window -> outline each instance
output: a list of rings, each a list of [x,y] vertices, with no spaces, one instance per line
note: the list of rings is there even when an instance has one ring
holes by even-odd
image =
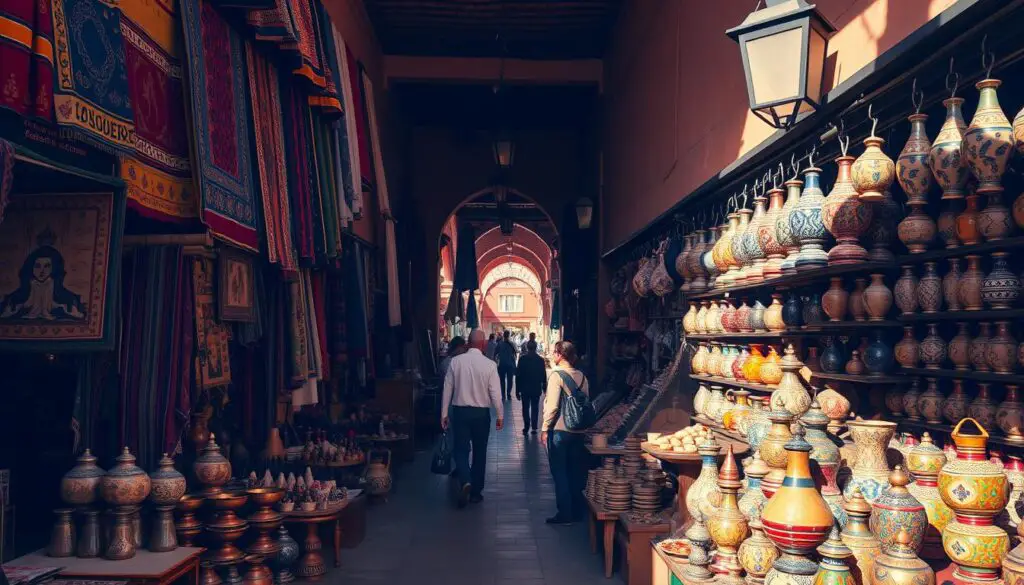
[[[523,312],[523,295],[499,295],[500,312],[511,313],[519,313]]]

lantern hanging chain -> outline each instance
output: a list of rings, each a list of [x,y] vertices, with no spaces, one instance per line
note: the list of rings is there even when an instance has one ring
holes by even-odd
[[[920,114],[924,99],[924,94],[923,90],[919,90],[917,86],[917,78],[915,77],[912,84],[912,93],[911,97],[914,108],[914,114]]]
[[[986,48],[988,34],[985,34],[982,40],[981,47],[981,52],[982,66],[986,71],[986,79],[991,79],[992,71],[994,67],[996,60],[994,52],[987,51]]]
[[[873,115],[873,102],[868,107],[868,112],[867,117],[872,123],[872,125],[870,137],[875,138],[879,119],[878,117]],[[847,145],[847,147],[849,143],[849,139]],[[844,149],[844,155],[846,154]]]
[[[960,80],[960,74],[954,70],[954,57],[951,56],[949,62],[949,69],[945,81],[946,89],[950,91],[950,97],[955,99]]]

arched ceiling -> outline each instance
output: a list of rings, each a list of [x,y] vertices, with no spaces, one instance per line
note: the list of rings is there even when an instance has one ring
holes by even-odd
[[[543,291],[543,286],[536,273],[529,267],[523,264],[517,262],[507,263],[497,265],[484,275],[480,286],[482,295],[486,296],[490,288],[499,282],[510,279],[520,281],[526,284],[540,297]]]
[[[513,242],[531,249],[545,265],[549,265],[552,257],[550,245],[534,231],[519,224],[514,224],[511,238]],[[509,237],[502,234],[496,225],[481,234],[476,238],[476,247],[477,251],[489,249],[497,245],[506,243]]]
[[[550,279],[548,267],[542,263],[533,251],[528,248],[513,243],[512,258],[532,268],[543,283]],[[478,251],[477,267],[478,275],[483,275],[496,264],[508,262],[509,256],[506,245],[503,244],[482,252]]]

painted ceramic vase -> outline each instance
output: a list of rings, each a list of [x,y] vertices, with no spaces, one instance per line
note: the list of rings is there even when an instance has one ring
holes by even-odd
[[[892,250],[892,244],[897,235],[898,219],[902,213],[902,207],[893,198],[890,191],[885,190],[881,201],[874,203],[873,219],[865,235],[870,247],[868,252],[870,262],[891,263],[895,262],[895,256]]]
[[[878,540],[869,528],[869,518],[872,509],[870,504],[865,501],[859,490],[855,489],[853,494],[847,501],[844,506],[848,519],[840,534],[841,541],[852,551],[854,559],[852,568],[854,577],[858,585],[870,585],[873,564],[881,549]]]
[[[116,460],[116,465],[106,472],[100,482],[100,493],[104,501],[113,506],[138,506],[150,495],[151,483],[149,476],[135,464],[136,459],[126,446],[122,453]]]
[[[697,230],[695,243],[690,255],[687,258],[687,267],[691,277],[690,288],[690,292],[702,292],[707,290],[707,274],[703,266],[702,257],[708,246],[707,237],[707,232],[704,230]]]
[[[892,293],[885,284],[883,274],[875,273],[871,275],[871,283],[864,292],[864,302],[869,321],[881,321],[885,319],[893,303],[893,297]]]
[[[889,487],[881,492],[873,504],[869,525],[873,533],[877,535],[883,549],[891,548],[896,542],[897,534],[904,529],[909,537],[909,547],[916,552],[920,550],[928,523],[928,519],[923,504],[908,491],[907,486],[910,482],[910,478],[900,465],[889,474]]]
[[[730,443],[718,477],[718,486],[721,492],[721,502],[707,520],[707,528],[717,548],[717,564],[728,566],[738,563],[737,550],[749,533],[748,521],[739,508],[737,494],[741,485],[738,468]]]
[[[981,288],[985,280],[985,276],[981,270],[981,256],[976,254],[972,254],[967,257],[967,269],[962,277],[957,290],[961,304],[965,310],[980,310],[986,306],[982,303]]]
[[[843,287],[842,277],[832,277],[830,280],[830,287],[822,297],[822,308],[830,321],[835,322],[842,321],[846,314],[849,297],[849,294]]]
[[[968,408],[970,401],[963,387],[963,381],[955,378],[952,382],[952,391],[943,404],[942,413],[947,424],[955,424],[967,416]]]
[[[995,373],[1004,374],[1012,374],[1017,364],[1016,356],[1017,350],[1017,342],[1011,334],[1009,321],[997,321],[995,333],[986,346],[986,360],[989,366]]]
[[[974,369],[980,372],[988,372],[990,369],[987,357],[987,347],[991,338],[991,324],[987,322],[981,322],[978,324],[979,332],[972,340],[969,349],[969,353],[972,365]]]
[[[837,484],[837,475],[841,460],[839,439],[828,433],[829,418],[823,413],[818,403],[814,401],[808,411],[799,419],[806,431],[805,439],[811,446],[810,456],[811,473],[817,487],[832,512],[838,527],[843,526],[846,522],[846,513],[843,507],[842,493]]]
[[[994,525],[993,520],[1004,508],[1009,498],[1010,484],[1002,466],[990,461],[986,453],[986,446],[989,436],[986,430],[971,418],[965,418],[954,427],[951,436],[957,451],[957,458],[945,464],[939,474],[938,487],[941,498],[954,512],[955,518],[944,529],[942,535],[944,552],[956,565],[954,576],[968,581],[991,580],[998,578],[1001,560],[1009,548],[1009,537],[1004,530]],[[975,435],[960,431],[966,422],[975,427]]]
[[[921,413],[919,407],[919,400],[921,395],[919,379],[915,378],[907,391],[903,393],[901,398],[903,409],[909,421],[918,421],[922,420]]]
[[[979,181],[977,192],[984,193],[1002,190],[1001,179],[1013,153],[1014,141],[1012,128],[998,101],[997,89],[1001,84],[1001,80],[985,79],[976,84],[979,94],[979,102],[973,118],[964,135],[963,142],[964,155],[972,173]]]
[[[911,212],[897,225],[897,233],[899,240],[905,244],[911,254],[925,252],[930,244],[934,240],[937,230],[935,222],[925,211],[923,202],[913,202],[908,204],[911,208]]]
[[[780,363],[781,359],[774,346],[768,346],[768,353],[765,357],[759,369],[759,376],[761,383],[770,386],[774,386],[780,383],[783,377],[783,373]]]
[[[713,420],[720,421],[726,404],[724,392],[722,386],[712,385],[710,388],[710,395],[706,404],[704,412],[707,417]]]
[[[851,469],[851,477],[844,488],[844,494],[849,500],[855,489],[859,489],[861,493],[869,503],[873,503],[880,493],[888,484],[889,468],[886,457],[886,449],[896,430],[896,423],[890,421],[874,420],[854,420],[847,423],[853,439],[856,451],[855,462]]]
[[[965,195],[965,187],[970,174],[966,159],[963,155],[963,139],[967,126],[963,118],[962,111],[963,98],[953,97],[943,101],[946,111],[945,121],[931,148],[929,155],[929,165],[936,181],[943,192],[942,199],[962,199]]]
[[[827,254],[829,265],[851,264],[868,261],[868,253],[859,243],[860,236],[864,234],[871,222],[873,211],[872,206],[860,198],[851,177],[851,167],[855,159],[851,156],[840,156],[835,161],[838,166],[838,174],[834,185],[821,208],[821,216],[826,229],[836,238],[836,244]]]
[[[766,308],[761,302],[762,301],[756,299],[751,309],[750,322],[751,329],[755,332],[763,332],[767,331],[764,320]]]
[[[908,325],[904,327],[904,337],[894,346],[894,355],[895,359],[902,367],[913,368],[917,368],[920,360],[919,344],[914,336],[913,326]]]
[[[743,347],[738,358],[733,365],[733,378],[737,380],[745,380],[743,372],[743,367],[750,356],[750,354],[747,348]]]
[[[701,375],[705,374],[705,368],[708,352],[708,346],[706,342],[699,342],[697,351],[695,352],[690,364],[690,370],[692,374]]]
[[[882,331],[875,331],[871,342],[865,350],[861,357],[868,375],[882,375],[888,372],[892,368],[894,360],[894,355],[892,347],[885,340]]]
[[[960,304],[958,291],[959,287],[959,282],[962,276],[960,265],[960,260],[952,257],[949,261],[949,268],[942,281],[943,295],[947,310],[952,311],[958,311],[962,308]]]
[[[942,410],[945,400],[943,395],[938,388],[938,382],[936,378],[928,378],[926,390],[922,392],[918,400],[918,410],[927,423],[932,424],[942,424],[943,415]]]
[[[886,140],[876,136],[870,136],[863,141],[865,150],[853,163],[850,169],[852,184],[859,196],[860,201],[875,203],[880,202],[883,198],[883,193],[889,189],[896,176],[896,166],[893,160],[881,150]],[[924,166],[923,154],[920,165]]]
[[[851,351],[851,355],[844,368],[845,373],[850,375],[857,376],[864,374],[865,370],[865,367],[861,358],[860,351],[861,350],[855,349]]]
[[[850,292],[847,303],[849,312],[854,321],[862,322],[866,320],[867,311],[864,302],[864,295],[867,285],[867,280],[863,278],[857,278],[855,281],[854,290]]]
[[[734,275],[734,283],[739,282],[745,282],[749,274],[749,270],[752,260],[748,257],[747,238],[750,226],[750,220],[753,215],[753,209],[739,209],[739,224],[737,232],[732,241],[732,252],[733,258],[736,263],[737,272]]]
[[[698,446],[698,451],[701,457],[702,465],[701,471],[697,478],[687,492],[685,499],[686,506],[691,518],[701,518],[704,522],[711,513],[718,508],[722,500],[722,493],[718,486],[718,468],[717,459],[719,451],[719,445],[712,438]]]
[[[87,506],[95,502],[100,494],[101,479],[106,474],[97,464],[97,458],[86,448],[76,461],[76,465],[62,477],[60,489],[62,501],[71,506]]]
[[[739,354],[735,346],[726,346],[723,350],[723,358],[720,367],[720,376],[729,379],[733,378],[733,372],[732,367]]]
[[[804,183],[799,202],[793,209],[789,216],[790,228],[800,247],[799,254],[795,262],[795,267],[799,271],[822,267],[828,265],[828,254],[823,250],[828,233],[822,220],[822,206],[826,199],[820,185],[821,168],[811,167],[804,170]]]
[[[783,306],[781,301],[782,295],[777,293],[773,293],[771,303],[766,309],[764,315],[764,324],[767,330],[771,332],[777,332],[784,331],[786,327],[783,317]]]
[[[696,305],[692,300],[689,304],[689,309],[682,319],[682,326],[685,333],[690,334],[696,333],[696,320],[697,310]]]
[[[933,181],[931,170],[928,165],[931,145],[925,126],[928,116],[924,114],[917,113],[907,117],[911,125],[910,135],[898,157],[895,166],[897,179],[903,190],[911,200],[920,201],[926,200]]]
[[[766,535],[781,551],[780,559],[774,563],[774,569],[788,574],[813,575],[816,570],[815,564],[808,558],[814,551],[816,547],[825,541],[834,523],[832,511],[815,487],[809,464],[809,454],[812,448],[804,439],[802,428],[798,427],[796,434],[785,446],[787,453],[787,464],[784,481],[765,505],[761,519]]]
[[[767,199],[762,196],[754,197],[754,210],[744,241],[746,259],[750,266],[747,273],[747,282],[761,282],[764,278],[764,268],[767,262],[767,253],[762,247],[759,235],[762,228],[766,228],[767,206]]]
[[[760,457],[759,453],[755,451],[754,455],[750,458],[743,471],[747,481],[746,491],[737,504],[739,508],[750,524],[759,518],[765,502],[765,498],[761,488],[761,482],[770,469]]]
[[[829,420],[827,428],[828,432],[834,434],[838,434],[842,428],[851,410],[851,400],[830,386],[826,386],[824,390],[817,392],[816,399],[823,413]]]
[[[748,524],[752,534],[740,546],[738,552],[739,563],[747,573],[745,581],[748,585],[758,585],[764,582],[764,578],[771,569],[773,564],[779,557],[779,552],[775,545],[765,535],[759,519],[755,519]]]
[[[943,300],[942,281],[941,277],[938,275],[936,262],[926,262],[923,276],[919,280],[917,288],[917,294],[922,313],[937,313],[941,309]]]
[[[808,352],[804,364],[804,369],[801,370],[801,377],[809,383],[812,373],[821,371],[820,363],[819,348],[816,346],[808,347]]]
[[[1012,232],[1014,223],[1011,212],[1002,202],[1002,193],[998,191],[988,192],[988,200],[986,206],[978,215],[978,223],[979,231],[986,241],[998,241],[1008,236]]]
[[[728,280],[725,276],[730,266],[724,253],[728,247],[731,251],[731,239],[734,226],[734,222],[738,221],[738,215],[734,213],[727,214],[727,220],[723,227],[718,241],[712,249],[711,254],[712,260],[719,274],[718,285],[726,285]]]
[[[764,360],[764,356],[762,352],[762,344],[750,344],[750,355],[743,365],[743,369],[744,379],[750,382],[757,383],[761,383],[760,374],[760,368]]]
[[[215,440],[215,436],[211,433],[210,438],[200,455],[193,464],[193,473],[197,480],[205,487],[204,494],[211,495],[221,493],[223,485],[231,479],[231,464],[221,453],[220,449]]]
[[[918,310],[919,302],[917,293],[918,279],[914,273],[913,266],[905,265],[901,267],[901,276],[897,281],[893,289],[894,300],[902,315],[914,314]]]
[[[958,239],[965,245],[973,245],[981,242],[981,234],[978,223],[979,215],[979,195],[973,193],[967,195],[965,209],[957,216],[956,225]]]
[[[788,345],[779,364],[782,373],[777,387],[771,394],[771,409],[784,409],[796,418],[803,416],[811,405],[811,397],[798,374],[803,365],[796,356],[792,345]]]
[[[709,305],[708,301],[702,301],[701,306],[696,315],[695,320],[695,331],[700,334],[707,333],[707,328],[706,319]]]
[[[956,224],[957,218],[962,212],[960,203],[961,199],[943,201],[941,210],[936,223],[939,237],[946,249],[953,249],[958,248],[961,244],[956,231]]]
[[[983,279],[981,287],[981,298],[992,309],[1010,309],[1019,298],[1021,293],[1021,279],[1009,269],[1008,264],[1009,252],[992,252],[992,268],[989,274]]]
[[[940,497],[937,486],[937,477],[942,467],[946,462],[946,457],[942,450],[935,446],[929,433],[925,432],[922,436],[920,444],[911,448],[906,457],[906,465],[914,480],[907,488],[911,495],[923,505],[927,518],[928,525],[925,529],[920,554],[922,558],[932,560],[945,559],[945,554],[942,545],[942,531],[953,518],[953,512]]]
[[[1024,443],[1024,406],[1020,399],[1018,385],[1006,385],[1006,398],[998,407],[996,413],[996,423],[1005,435],[1006,440],[1016,443]]]
[[[710,397],[710,392],[707,386],[703,383],[699,383],[698,388],[693,398],[693,407],[695,412],[703,416],[707,416],[706,411],[707,404]]]
[[[753,328],[751,322],[751,308],[747,303],[747,299],[744,297],[741,302],[733,319],[733,323],[738,332],[753,332]]]
[[[919,350],[921,359],[926,369],[940,369],[947,358],[947,343],[939,336],[938,329],[938,324],[934,323],[927,324],[928,333],[919,345]]]
[[[797,329],[803,325],[803,318],[802,303],[799,295],[792,292],[784,304],[782,313],[783,321],[787,329]]]
[[[705,328],[708,333],[722,333],[720,305],[715,301],[709,302],[707,313],[705,316]]]
[[[820,558],[817,571],[814,577],[813,585],[856,585],[856,579],[848,563],[853,554],[851,550],[842,542],[838,525],[833,527],[826,542],[816,548]]]
[[[765,279],[781,276],[783,272],[782,265],[787,251],[784,245],[778,240],[776,226],[783,211],[784,190],[776,186],[768,192],[769,203],[764,219],[758,224],[757,235],[759,244],[767,259],[763,267],[763,275]]]
[[[684,243],[682,251],[677,257],[674,264],[677,272],[682,278],[683,282],[680,288],[681,292],[689,292],[691,288],[691,283],[692,275],[689,268],[689,259],[693,251],[694,234],[688,234],[684,236]]]
[[[872,585],[935,585],[935,574],[933,569],[924,561],[919,558],[912,544],[910,533],[905,529],[899,529],[894,541],[888,548],[883,545],[882,552],[875,560],[872,570]]]
[[[802,318],[804,327],[821,325],[826,320],[826,316],[821,306],[820,295],[817,293],[813,293],[805,298],[803,304],[803,313]]]
[[[727,301],[723,299],[720,310],[722,327],[725,332],[737,332],[738,330],[735,320],[737,308]]]
[[[1017,532],[1019,544],[1007,554],[1002,563],[1002,578],[1005,585],[1019,585],[1024,584],[1024,522],[1017,525]],[[1020,141],[1024,143],[1024,130],[1021,130],[1021,136]]]
[[[763,461],[770,467],[770,471],[761,482],[762,491],[766,499],[770,499],[783,481],[788,457],[785,446],[792,438],[791,423],[794,419],[792,414],[781,408],[771,409],[768,415],[770,426],[760,444],[759,449]]]
[[[151,483],[150,501],[159,506],[172,506],[177,504],[186,491],[186,481],[184,476],[175,469],[173,460],[165,452],[158,464],[158,469],[150,475]]]
[[[841,342],[835,338],[824,338],[825,348],[818,361],[821,371],[827,373],[838,373],[842,371],[846,361]]]
[[[777,242],[785,249],[785,257],[780,265],[783,273],[791,274],[796,271],[796,262],[800,249],[799,243],[792,230],[790,220],[791,213],[799,204],[803,181],[798,179],[792,179],[785,182],[786,194],[786,199],[781,211],[776,218],[775,226]]]
[[[739,275],[740,267],[739,259],[735,255],[735,244],[742,234],[742,230],[747,226],[741,224],[744,217],[739,211],[730,214],[730,236],[727,242],[723,243],[722,257],[726,264],[726,270],[719,278],[719,284],[725,286],[730,285],[735,283]]]

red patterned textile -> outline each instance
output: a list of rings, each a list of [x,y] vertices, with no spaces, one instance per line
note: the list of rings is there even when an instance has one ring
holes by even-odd
[[[54,57],[53,40],[53,27],[50,0],[2,0],[0,4],[0,107],[11,109],[21,115],[53,121],[53,61]]]
[[[295,69],[294,73],[307,79],[317,87],[321,88],[326,87],[322,49],[320,43],[319,27],[315,9],[311,4],[311,0],[291,0],[292,21],[295,28],[296,42],[283,42],[282,49],[297,51],[301,58],[301,64]]]
[[[308,96],[298,88],[288,83],[281,83],[284,106],[285,143],[287,151],[288,176],[295,247],[300,259],[313,259],[315,255],[314,241],[315,233],[313,222],[313,190],[316,185],[315,172],[311,158],[312,140],[310,134]]]

